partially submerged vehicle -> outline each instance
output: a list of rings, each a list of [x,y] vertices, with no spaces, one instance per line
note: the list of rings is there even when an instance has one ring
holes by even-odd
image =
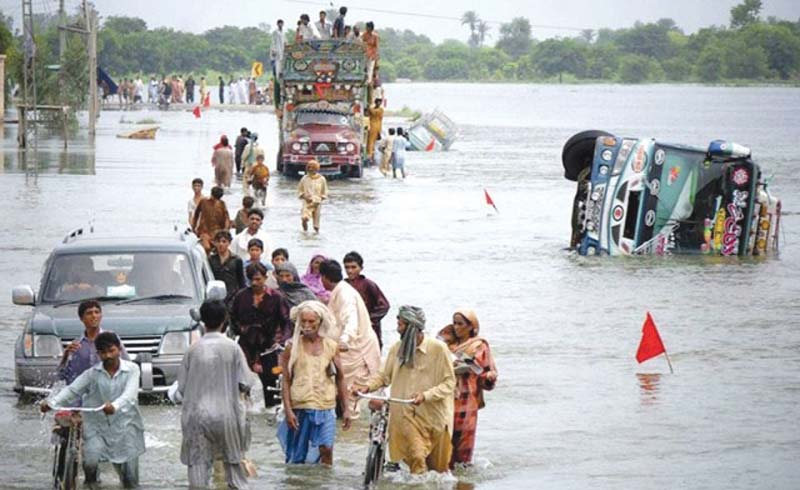
[[[185,352],[202,334],[202,325],[192,318],[190,310],[199,306],[205,298],[220,299],[225,297],[225,282],[216,281],[203,249],[196,236],[188,232],[158,237],[101,237],[88,230],[79,229],[69,234],[52,252],[45,262],[40,285],[36,294],[30,286],[16,286],[12,292],[13,304],[33,306],[31,316],[25,323],[15,344],[15,391],[21,394],[46,394],[57,378],[57,370],[65,348],[84,334],[84,326],[76,313],[79,303],[87,299],[95,299],[101,304],[103,315],[101,328],[117,333],[131,358],[141,364],[140,391],[144,393],[163,393],[176,379]]]
[[[448,150],[458,137],[458,127],[453,121],[437,108],[432,112],[423,115],[412,124],[408,131],[408,138],[411,145],[411,149],[418,151],[444,151]]]
[[[577,191],[573,202],[571,247],[582,255],[648,255],[691,254],[759,256],[778,252],[781,202],[770,193],[760,167],[751,158],[751,150],[735,143],[719,140],[712,141],[706,149],[665,143],[651,139],[619,137],[600,131],[585,131],[570,138],[564,146],[562,158],[566,179],[577,182]]]
[[[280,123],[280,144],[277,160],[277,170],[285,175],[296,176],[304,171],[308,161],[315,159],[320,163],[322,175],[361,177],[366,154],[363,126],[363,114],[368,95],[366,80],[366,56],[363,44],[348,40],[309,40],[288,45],[280,84],[281,106],[276,112]]]

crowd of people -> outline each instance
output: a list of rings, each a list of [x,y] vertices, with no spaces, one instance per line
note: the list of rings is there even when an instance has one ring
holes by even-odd
[[[214,103],[223,104],[250,105],[262,105],[270,103],[273,90],[271,79],[267,85],[260,84],[254,76],[247,77],[241,76],[237,79],[231,75],[226,83],[221,75],[212,87],[203,75],[197,82],[191,74],[186,79],[178,74],[170,76],[163,76],[158,79],[153,75],[147,83],[140,76],[135,79],[123,78],[119,83],[115,93],[106,81],[101,81],[100,86],[104,103],[113,102],[116,95],[116,101],[122,106],[133,106],[143,104],[152,104],[164,107],[174,103],[199,104],[210,102],[211,91],[217,87],[217,99]]]

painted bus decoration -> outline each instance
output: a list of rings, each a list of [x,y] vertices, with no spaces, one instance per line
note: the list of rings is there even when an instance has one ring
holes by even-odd
[[[706,149],[664,143],[651,139],[622,138],[600,131],[585,131],[570,138],[564,146],[562,157],[566,178],[578,183],[573,205],[571,246],[581,255],[645,255],[700,254],[727,256],[761,256],[778,252],[781,202],[770,193],[760,167],[751,158],[751,150],[735,143],[719,140],[712,141]]]

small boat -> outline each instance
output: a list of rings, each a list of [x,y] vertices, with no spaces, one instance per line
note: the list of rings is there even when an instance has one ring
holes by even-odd
[[[145,139],[150,140],[155,139],[156,133],[160,127],[158,126],[148,126],[146,127],[141,127],[133,130],[120,133],[116,134],[118,138],[133,139]]]
[[[458,136],[458,128],[454,122],[438,109],[436,109],[432,112],[424,115],[414,122],[408,131],[409,141],[411,144],[411,149],[418,151],[445,151],[449,149]]]

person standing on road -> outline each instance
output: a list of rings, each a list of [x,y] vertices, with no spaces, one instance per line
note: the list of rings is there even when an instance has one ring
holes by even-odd
[[[243,152],[246,146],[249,142],[249,132],[245,126],[240,129],[240,133],[235,142],[234,149],[235,149],[234,158],[236,169],[237,174],[241,174],[242,164],[242,158]]]
[[[313,219],[313,225],[315,233],[319,233],[321,216],[321,206],[323,201],[327,199],[328,195],[327,179],[319,173],[320,169],[320,165],[317,161],[312,159],[306,164],[306,174],[301,179],[298,185],[297,193],[299,198],[303,201],[301,211],[301,224],[304,231],[308,231],[308,223],[309,219]]]
[[[311,463],[333,464],[333,450],[336,428],[336,416],[335,412],[337,395],[344,400],[348,395],[339,358],[337,342],[325,336],[333,321],[327,307],[318,301],[304,301],[291,311],[294,324],[293,336],[282,358],[285,380],[282,390],[282,395],[285,417],[278,428],[277,436],[284,451],[286,463],[300,464]],[[350,428],[350,410],[345,406],[343,414],[343,431]]]
[[[229,144],[229,141],[226,135],[222,135],[218,144],[215,145],[211,161],[214,168],[215,176],[215,184],[229,190],[231,185],[234,163],[234,154],[232,149]]]
[[[101,361],[85,371],[69,385],[52,398],[41,403],[39,408],[44,414],[54,407],[60,407],[80,399],[87,408],[102,407],[101,411],[88,411],[82,413],[83,439],[83,467],[88,487],[93,488],[98,484],[99,462],[112,462],[124,488],[136,488],[139,482],[138,459],[145,451],[143,420],[138,408],[138,394],[140,374],[139,367],[132,362],[121,359],[122,347],[120,340],[114,332],[106,331],[97,335],[94,342]]]
[[[211,251],[211,243],[218,230],[230,230],[230,219],[226,205],[222,198],[224,194],[224,188],[215,185],[211,190],[211,196],[202,200],[198,205],[195,211],[192,222],[192,229],[201,241],[207,253]]]
[[[228,230],[220,230],[216,233],[214,242],[215,246],[215,253],[209,254],[209,264],[216,280],[224,281],[226,288],[226,299],[232,298],[238,291],[246,286],[245,282],[244,267],[242,260],[230,251],[231,235]]]
[[[198,103],[202,104],[205,102],[208,91],[207,84],[206,80],[204,76],[201,76],[199,87],[199,94],[200,98],[198,102]]]
[[[203,186],[204,184],[203,180],[199,178],[194,178],[192,182],[193,197],[189,200],[187,205],[188,215],[188,223],[191,228],[195,211],[200,202],[205,198],[202,193]]]
[[[187,104],[194,104],[194,95],[196,82],[190,74],[187,80],[186,79],[185,86],[186,94],[185,96]]]
[[[261,228],[263,223],[264,215],[263,210],[253,207],[248,214],[248,227],[234,237],[232,244],[232,252],[243,260],[249,259],[249,251],[250,241],[254,239],[260,239],[263,245],[263,253],[269,256],[272,251],[271,245],[268,239],[266,232]]]
[[[178,377],[178,392],[182,401],[181,426],[182,431],[181,462],[188,467],[189,488],[208,488],[214,459],[223,459],[227,489],[247,489],[247,474],[243,461],[250,442],[250,431],[245,406],[239,394],[249,392],[250,377],[246,359],[238,345],[223,334],[227,312],[224,302],[206,300],[199,309],[206,333],[185,353]]]
[[[390,414],[388,431],[389,451],[393,459],[402,460],[408,465],[412,474],[420,474],[431,470],[442,473],[448,471],[452,450],[451,435],[454,413],[454,391],[456,382],[450,350],[442,341],[424,335],[425,315],[421,308],[405,305],[400,307],[397,319],[397,330],[402,338],[390,348],[384,367],[365,384],[352,386],[354,394],[374,391],[390,385],[391,398],[414,400],[412,405],[390,404]]]

